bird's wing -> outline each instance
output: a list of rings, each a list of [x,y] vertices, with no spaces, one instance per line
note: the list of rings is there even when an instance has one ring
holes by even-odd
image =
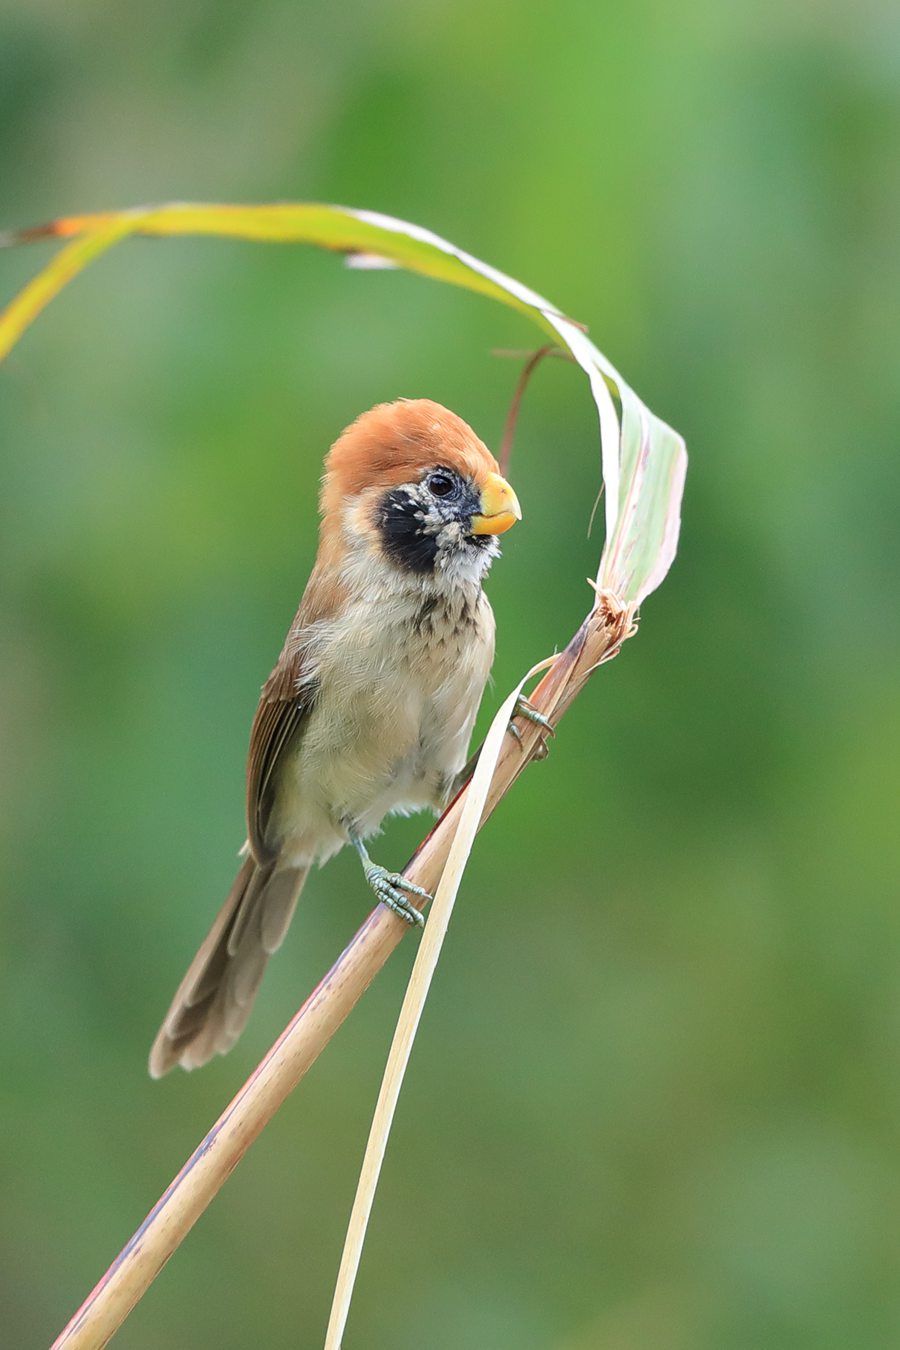
[[[267,825],[274,797],[275,772],[283,752],[294,739],[308,715],[315,697],[314,685],[301,686],[298,691],[283,695],[266,691],[277,672],[277,667],[263,691],[252,726],[247,768],[247,797],[246,801],[248,836],[252,855],[260,865],[272,860],[275,852],[266,838]]]
[[[272,861],[276,852],[267,836],[267,828],[275,793],[277,770],[287,747],[296,741],[315,703],[317,684],[309,653],[308,633],[310,625],[329,616],[333,611],[336,599],[335,590],[322,575],[314,571],[277,663],[263,688],[251,731],[247,767],[246,813],[250,850],[258,864]]]

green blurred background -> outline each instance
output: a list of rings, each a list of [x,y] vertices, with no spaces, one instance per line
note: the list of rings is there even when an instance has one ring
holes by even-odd
[[[574,707],[547,762],[529,771],[477,845],[413,1056],[368,1240],[346,1344],[407,1350],[736,1350],[900,1344],[900,927],[897,902],[897,638],[890,607],[898,464],[897,154],[900,24],[887,5],[476,4],[86,3],[4,1],[0,13],[0,226],[146,201],[320,199],[383,210],[424,224],[524,280],[581,320],[652,408],[684,433],[691,455],[681,552],[669,580],[645,605],[641,634]],[[362,917],[367,901],[351,856],[316,874],[239,1047],[202,1073],[150,1082],[145,1055],[171,994],[231,879],[242,834],[242,772],[250,717],[314,557],[316,482],[324,449],[343,425],[371,403],[404,394],[443,400],[496,445],[518,369],[490,349],[534,345],[537,330],[492,303],[402,274],[353,274],[314,250],[206,241],[131,242],[81,277],[43,316],[3,368],[0,408],[0,811],[2,890],[0,1302],[3,1346],[39,1347],[51,1340]],[[118,1336],[132,1350],[319,1346],[371,1112],[413,950],[408,943],[256,1146]],[[528,391],[512,472],[526,515],[489,582],[500,634],[490,709],[525,667],[566,639],[585,608],[600,541],[585,534],[598,474],[596,418],[579,372],[551,362]],[[9,297],[49,254],[40,247],[0,255],[2,295]],[[400,863],[426,824],[390,825],[378,856]]]

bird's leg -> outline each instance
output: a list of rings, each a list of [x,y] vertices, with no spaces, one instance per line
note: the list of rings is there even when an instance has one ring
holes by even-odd
[[[411,882],[400,873],[391,872],[372,861],[363,841],[355,831],[349,830],[349,838],[360,857],[367,882],[378,899],[407,923],[423,927],[425,922],[423,914],[413,906],[403,893],[405,891],[429,901],[433,898],[427,891]]]
[[[555,736],[557,732],[546,716],[538,711],[524,696],[519,695],[507,729],[521,745],[521,735],[513,720],[516,716],[521,716],[544,728],[548,735]],[[465,765],[456,776],[447,797],[448,801],[453,799],[473,774],[481,752],[480,746],[470,757]],[[534,759],[540,759],[546,757],[548,750],[546,742],[543,738],[534,751]]]

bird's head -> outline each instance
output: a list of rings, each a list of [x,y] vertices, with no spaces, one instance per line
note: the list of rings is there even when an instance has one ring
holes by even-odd
[[[326,461],[321,504],[325,522],[335,532],[338,524],[344,538],[380,555],[392,566],[423,577],[480,581],[500,549],[496,538],[522,517],[515,492],[500,474],[496,459],[462,419],[438,403],[420,398],[379,405],[359,417],[334,444]]]

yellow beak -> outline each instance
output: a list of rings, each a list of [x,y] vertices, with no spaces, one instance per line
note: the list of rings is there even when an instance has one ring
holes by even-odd
[[[482,487],[480,502],[480,512],[472,516],[471,531],[472,535],[497,535],[509,530],[522,515],[518,500],[514,491],[504,478],[495,473],[489,473]]]

